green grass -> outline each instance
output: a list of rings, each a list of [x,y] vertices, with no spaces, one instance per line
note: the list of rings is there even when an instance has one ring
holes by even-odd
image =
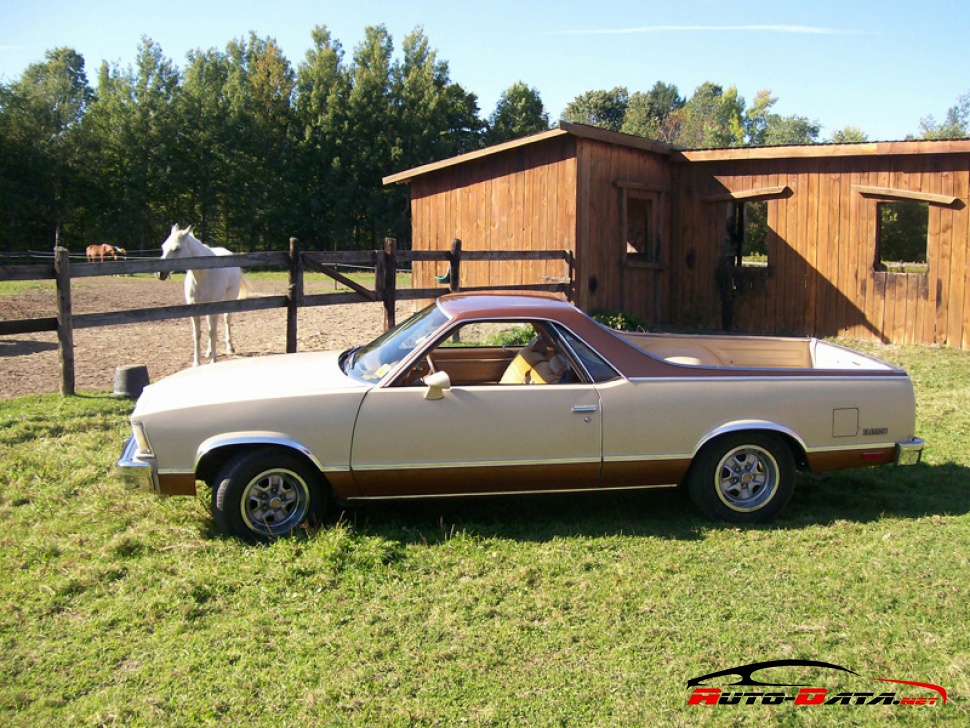
[[[919,432],[928,442],[924,465],[850,472],[822,482],[802,479],[789,510],[774,524],[740,529],[706,522],[675,492],[370,506],[346,513],[316,532],[258,547],[215,535],[204,497],[162,499],[127,492],[111,477],[131,405],[104,395],[30,397],[0,402],[0,726],[131,725],[561,726],[966,725],[970,716],[970,355],[943,349],[867,346],[881,357],[904,364],[915,378],[919,402]],[[825,661],[849,667],[864,676],[939,683],[950,691],[948,706],[687,706],[687,679],[736,665],[786,658]],[[871,691],[873,682],[840,679],[832,688]]]

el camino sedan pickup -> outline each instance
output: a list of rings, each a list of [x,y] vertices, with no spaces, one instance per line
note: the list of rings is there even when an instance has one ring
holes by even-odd
[[[263,539],[284,535],[320,518],[330,502],[349,504],[380,499],[684,487],[699,510],[709,517],[743,524],[776,516],[792,498],[796,469],[818,472],[891,463],[916,464],[924,444],[914,436],[915,409],[912,383],[903,369],[819,339],[621,333],[600,325],[573,306],[552,296],[456,294],[445,296],[369,344],[341,352],[303,353],[234,360],[180,372],[146,388],[131,415],[132,432],[117,467],[128,486],[166,495],[195,494],[197,480],[211,486],[213,519],[223,531],[246,538]]]

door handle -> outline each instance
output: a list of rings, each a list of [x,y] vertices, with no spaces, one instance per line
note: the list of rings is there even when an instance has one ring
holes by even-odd
[[[581,413],[598,412],[598,405],[583,405],[581,406],[573,406],[571,410],[574,413]]]

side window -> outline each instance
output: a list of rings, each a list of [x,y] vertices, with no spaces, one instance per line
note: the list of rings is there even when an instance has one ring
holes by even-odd
[[[470,323],[461,327],[449,337],[440,343],[438,348],[475,348],[498,347],[517,347],[525,345],[536,336],[536,331],[530,323],[522,322],[499,321],[493,322]]]
[[[620,375],[604,360],[580,339],[567,330],[556,326],[556,332],[566,343],[580,360],[594,382],[600,383],[618,379]]]
[[[582,381],[569,357],[565,354],[563,344],[547,322],[537,321],[475,321],[464,324],[453,330],[398,378],[392,386],[421,386],[423,378],[433,371],[442,371],[448,374],[453,386],[570,384]]]

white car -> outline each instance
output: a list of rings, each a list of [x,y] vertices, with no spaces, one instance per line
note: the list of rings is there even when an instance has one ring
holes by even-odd
[[[227,533],[250,538],[279,537],[321,517],[329,504],[388,499],[686,486],[696,507],[710,517],[736,522],[758,521],[777,515],[792,497],[796,468],[816,472],[890,463],[915,464],[924,444],[916,437],[913,386],[904,370],[869,356],[816,339],[623,333],[604,327],[568,303],[551,296],[453,294],[443,298],[369,344],[342,352],[304,353],[235,360],[180,372],[146,388],[132,414],[132,432],[117,468],[129,486],[163,494],[195,494],[197,480],[211,485],[213,519]]]

